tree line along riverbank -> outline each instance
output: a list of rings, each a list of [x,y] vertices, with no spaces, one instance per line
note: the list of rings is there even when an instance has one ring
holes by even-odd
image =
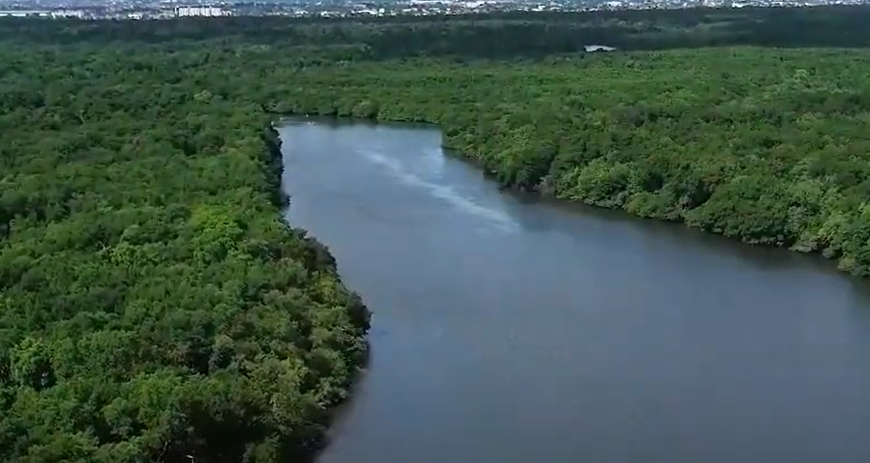
[[[790,50],[727,47],[714,49],[625,53],[517,64],[493,63],[470,65],[423,59],[407,62],[276,70],[276,82],[306,82],[305,86],[275,86],[269,100],[279,112],[372,118],[377,120],[431,122],[444,128],[445,145],[480,165],[502,185],[609,208],[618,208],[639,216],[684,222],[690,226],[755,244],[782,246],[836,258],[841,269],[863,276],[870,273],[870,224],[866,202],[870,193],[870,62],[862,51],[814,49]]]
[[[320,445],[331,407],[343,398],[364,356],[368,313],[361,300],[342,286],[329,251],[302,232],[282,223],[279,149],[269,125],[276,113],[345,116],[387,121],[426,121],[442,126],[446,145],[477,163],[503,185],[685,224],[750,242],[824,253],[858,276],[870,273],[870,223],[867,219],[870,93],[870,61],[860,49],[818,47],[865,45],[867,8],[825,8],[809,14],[796,10],[644,12],[343,21],[238,18],[147,22],[0,21],[0,459],[11,462],[182,461],[192,454],[199,461],[277,462],[309,453]],[[582,54],[584,39],[627,48],[613,53]],[[690,38],[688,47],[674,50],[675,37]],[[804,35],[788,32],[802,23]]]

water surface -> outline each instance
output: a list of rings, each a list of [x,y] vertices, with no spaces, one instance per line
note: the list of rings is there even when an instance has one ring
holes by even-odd
[[[501,192],[472,167],[442,154],[440,133],[435,129],[298,121],[282,127],[286,188],[292,197],[287,220],[310,231],[333,251],[346,284],[360,293],[373,312],[371,365],[319,463],[857,463],[870,463],[870,296],[863,283],[835,272],[830,263],[780,250],[752,248],[669,224],[632,219],[610,212],[529,201]]]

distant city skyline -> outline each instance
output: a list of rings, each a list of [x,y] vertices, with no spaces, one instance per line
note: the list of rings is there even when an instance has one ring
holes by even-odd
[[[78,18],[83,19],[167,19],[179,17],[260,16],[316,17],[429,15],[446,14],[488,13],[510,11],[581,11],[635,9],[666,9],[700,7],[746,7],[808,6],[870,3],[870,0],[536,0],[479,0],[475,1],[431,0],[259,0],[255,1],[173,0],[0,0],[0,17]]]

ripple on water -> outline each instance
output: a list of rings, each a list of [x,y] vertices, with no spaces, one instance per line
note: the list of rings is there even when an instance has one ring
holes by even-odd
[[[505,231],[515,232],[519,230],[519,224],[505,212],[486,207],[461,194],[452,186],[431,182],[405,169],[400,161],[394,158],[388,157],[377,151],[359,149],[356,151],[366,159],[385,168],[396,178],[405,183],[425,190],[432,196],[444,200],[460,211],[488,222]]]

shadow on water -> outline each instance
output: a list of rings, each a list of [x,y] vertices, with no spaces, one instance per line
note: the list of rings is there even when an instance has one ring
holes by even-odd
[[[511,199],[504,202],[507,212],[525,229],[535,231],[548,231],[563,230],[570,227],[573,218],[588,217],[601,222],[625,225],[627,230],[634,230],[653,240],[651,245],[656,245],[708,252],[729,256],[749,264],[754,268],[768,272],[789,271],[799,269],[821,274],[847,282],[854,294],[870,303],[870,280],[850,275],[837,270],[835,260],[825,258],[817,253],[802,253],[779,247],[747,244],[734,239],[692,228],[682,223],[633,216],[621,210],[598,207],[581,203],[540,196],[536,194],[502,189],[502,193]],[[541,220],[539,211],[530,207],[548,209],[547,220]]]
[[[383,128],[412,129],[440,131],[440,129],[437,125],[423,122],[407,122],[377,121],[369,119],[335,116],[313,115],[290,115],[280,117],[274,126],[303,126],[309,124],[332,129],[337,129],[351,127]]]

